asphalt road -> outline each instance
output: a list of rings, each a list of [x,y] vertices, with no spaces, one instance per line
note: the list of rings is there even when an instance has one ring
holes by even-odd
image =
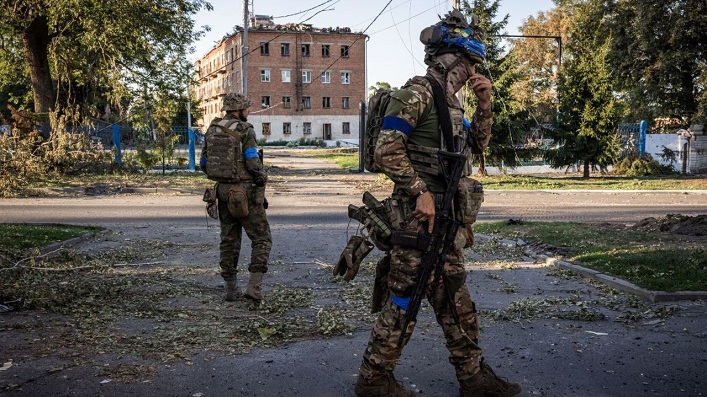
[[[497,373],[523,385],[521,396],[621,396],[707,396],[707,307],[704,302],[679,302],[650,306],[655,310],[674,305],[677,314],[662,319],[629,323],[615,321],[622,309],[604,309],[607,319],[594,321],[559,319],[487,322],[482,318],[481,346]],[[185,363],[154,364],[157,369],[147,382],[106,382],[95,374],[100,362],[132,362],[130,357],[97,357],[93,366],[69,366],[70,351],[44,357],[6,356],[3,347],[15,335],[9,326],[12,314],[0,314],[0,364],[13,359],[13,366],[0,372],[0,395],[15,396],[296,396],[352,396],[356,373],[370,331],[362,329],[349,336],[299,342],[276,349],[258,350],[249,354],[233,356],[202,352]],[[197,260],[214,261],[218,233],[213,220],[207,224],[200,192],[192,194],[123,194],[91,197],[10,199],[0,200],[0,222],[87,224],[103,226],[120,233],[120,239],[200,240],[212,244],[215,251],[198,255]],[[272,259],[303,267],[297,271],[319,271],[308,267],[315,260],[331,263],[336,260],[345,242],[348,222],[345,211],[349,203],[359,204],[362,190],[351,183],[357,176],[320,173],[327,166],[319,161],[284,158],[277,164],[309,171],[298,176],[275,178],[268,190],[270,220],[274,243]],[[479,219],[485,221],[508,218],[633,223],[647,217],[677,213],[692,215],[707,213],[707,192],[572,192],[540,191],[528,192],[488,191]],[[576,279],[551,277],[551,270],[541,263],[525,262],[510,264],[493,262],[472,271],[467,283],[480,311],[505,309],[512,302],[552,297],[565,298],[581,290],[586,301],[599,297],[599,287]],[[428,396],[457,396],[458,391],[439,328],[425,311],[395,373],[400,381]],[[21,384],[21,391],[9,391],[3,388],[9,384]],[[267,277],[286,278],[288,274],[275,272]],[[513,285],[513,294],[503,290],[502,285]],[[30,343],[13,338],[14,343]],[[361,174],[360,180],[373,177]]]

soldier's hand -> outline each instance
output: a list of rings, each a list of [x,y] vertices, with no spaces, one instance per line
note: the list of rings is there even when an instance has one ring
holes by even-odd
[[[434,225],[435,217],[435,206],[434,199],[431,193],[425,191],[425,193],[417,197],[415,209],[413,212],[414,217],[421,222],[428,221],[428,232],[432,233]]]
[[[479,101],[478,105],[483,109],[488,109],[491,105],[491,98],[492,86],[490,80],[484,76],[477,73],[475,73],[470,76],[469,83],[470,87],[475,94]]]

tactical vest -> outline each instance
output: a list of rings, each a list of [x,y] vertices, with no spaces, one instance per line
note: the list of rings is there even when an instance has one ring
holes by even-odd
[[[433,185],[445,186],[444,177],[440,168],[437,154],[440,149],[445,147],[440,126],[438,112],[434,105],[434,101],[430,101],[425,112],[420,118],[413,134],[409,137],[406,149],[413,169],[427,182],[434,179]],[[449,107],[454,139],[458,136],[465,142],[467,138],[463,125],[463,110]],[[409,80],[403,88],[407,88],[413,85],[422,86],[432,94],[432,88],[429,82],[423,77],[417,76]],[[468,160],[464,176],[469,175],[470,169]]]
[[[243,154],[242,141],[248,129],[252,126],[248,123],[229,118],[223,119],[215,118],[208,129],[205,137],[206,145],[206,170],[207,178],[221,182],[236,183],[253,179],[246,167]]]

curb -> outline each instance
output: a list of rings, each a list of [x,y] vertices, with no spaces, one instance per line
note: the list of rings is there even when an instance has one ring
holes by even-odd
[[[185,189],[163,188],[146,188],[134,187],[136,188],[129,187],[121,188],[117,193],[125,193],[148,194],[202,194],[197,192],[198,189]]]
[[[94,233],[92,232],[88,232],[80,236],[61,241],[55,242],[39,248],[40,254],[45,254],[49,252],[63,248],[68,248],[74,246],[87,240],[95,236],[109,232],[108,228]]]
[[[607,275],[595,270],[590,269],[568,262],[559,260],[555,258],[546,258],[546,264],[556,266],[560,268],[572,271],[585,277],[594,279],[610,286],[616,289],[634,294],[652,302],[659,302],[689,300],[707,300],[707,291],[678,291],[672,292],[647,290],[629,282],[615,277]]]

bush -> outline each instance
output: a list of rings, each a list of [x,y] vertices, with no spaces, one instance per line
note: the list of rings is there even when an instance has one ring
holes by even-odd
[[[154,166],[160,162],[160,156],[146,150],[138,150],[136,156],[136,160],[140,165],[145,173],[152,169]]]
[[[634,154],[635,155],[630,155],[614,166],[614,173],[627,176],[634,177],[657,175],[668,175],[676,173],[671,166],[662,165],[648,154],[641,158]]]

